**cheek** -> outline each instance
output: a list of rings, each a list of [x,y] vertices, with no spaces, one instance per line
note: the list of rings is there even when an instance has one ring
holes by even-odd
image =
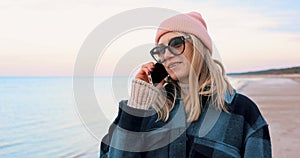
[[[192,47],[189,43],[188,45],[187,43],[186,48],[183,54],[186,59],[189,63],[191,63],[194,51],[193,46]]]
[[[189,53],[184,54],[185,57],[185,61],[189,63],[193,62],[192,61],[193,52],[192,51]]]
[[[170,76],[173,80],[177,80],[178,79],[176,74],[171,70],[167,68],[166,69],[166,70]]]
[[[188,77],[190,69],[190,66],[189,62],[185,62],[181,64],[180,67],[176,68],[178,69],[173,70],[166,68],[166,70],[171,78],[174,80],[186,79],[184,78]]]
[[[175,74],[172,70],[167,68],[165,64],[163,62],[163,65],[165,68],[167,72],[173,80],[178,80],[177,76]]]

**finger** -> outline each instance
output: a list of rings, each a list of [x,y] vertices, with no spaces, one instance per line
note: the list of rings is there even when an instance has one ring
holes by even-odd
[[[156,88],[161,89],[164,85],[166,82],[167,81],[163,80],[158,84],[157,84]]]
[[[153,62],[148,62],[150,63],[147,63],[143,65],[142,66],[138,73],[137,73],[135,78],[138,79],[145,81],[149,83],[150,83],[149,76],[150,74],[153,70],[155,66]]]
[[[139,79],[147,82],[150,83],[148,75],[150,75],[150,70],[149,72],[148,68],[143,68],[137,73],[136,78],[137,79]]]
[[[150,75],[150,74],[153,70],[155,68],[151,68],[153,67],[151,66],[147,65],[149,66],[142,67],[141,71],[145,72],[145,74]]]
[[[153,69],[155,66],[156,65],[152,62],[150,62],[145,64],[141,67],[144,68]]]
[[[144,72],[145,75],[150,75],[150,74],[152,70],[148,68],[142,68],[142,70],[140,71]]]

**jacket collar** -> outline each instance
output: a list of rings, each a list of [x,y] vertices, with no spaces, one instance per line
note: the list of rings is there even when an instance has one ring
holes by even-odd
[[[224,99],[227,104],[231,104],[236,94],[237,93],[235,89],[233,89],[233,93],[231,95],[229,91],[226,91],[225,96],[224,94]]]

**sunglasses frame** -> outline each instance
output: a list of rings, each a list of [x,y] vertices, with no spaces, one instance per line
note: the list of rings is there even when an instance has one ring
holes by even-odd
[[[185,48],[185,41],[186,39],[190,39],[190,36],[189,35],[185,35],[183,36],[177,36],[171,39],[169,40],[171,41],[169,41],[167,46],[163,45],[164,46],[157,46],[152,49],[151,49],[150,53],[152,57],[155,61],[159,63],[162,63],[166,60],[160,61],[159,61],[153,56],[156,54],[160,54],[156,52],[154,52],[155,49],[160,48],[163,50],[163,53],[159,53],[161,54],[165,54],[166,50],[165,52],[166,48],[170,51],[168,52],[171,52],[174,56],[178,56],[180,55],[184,52]],[[180,38],[182,40],[183,44],[183,50],[178,54],[173,52],[171,48],[170,43],[174,40],[178,38]]]

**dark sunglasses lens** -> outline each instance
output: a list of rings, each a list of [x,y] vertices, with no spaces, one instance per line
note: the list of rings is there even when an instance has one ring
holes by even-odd
[[[172,53],[176,54],[177,55],[181,54],[184,50],[184,41],[181,37],[178,37],[171,39],[169,43],[169,45],[171,49]]]
[[[185,48],[185,42],[183,37],[175,37],[169,41],[168,46],[166,46],[160,45],[154,48],[150,51],[150,53],[154,59],[158,62],[162,63],[164,60],[164,56],[166,49],[167,48],[171,53],[175,55],[179,55],[183,53]]]
[[[156,47],[152,49],[150,53],[151,53],[152,57],[158,62],[162,62],[163,56],[165,49],[166,48],[160,47]]]

